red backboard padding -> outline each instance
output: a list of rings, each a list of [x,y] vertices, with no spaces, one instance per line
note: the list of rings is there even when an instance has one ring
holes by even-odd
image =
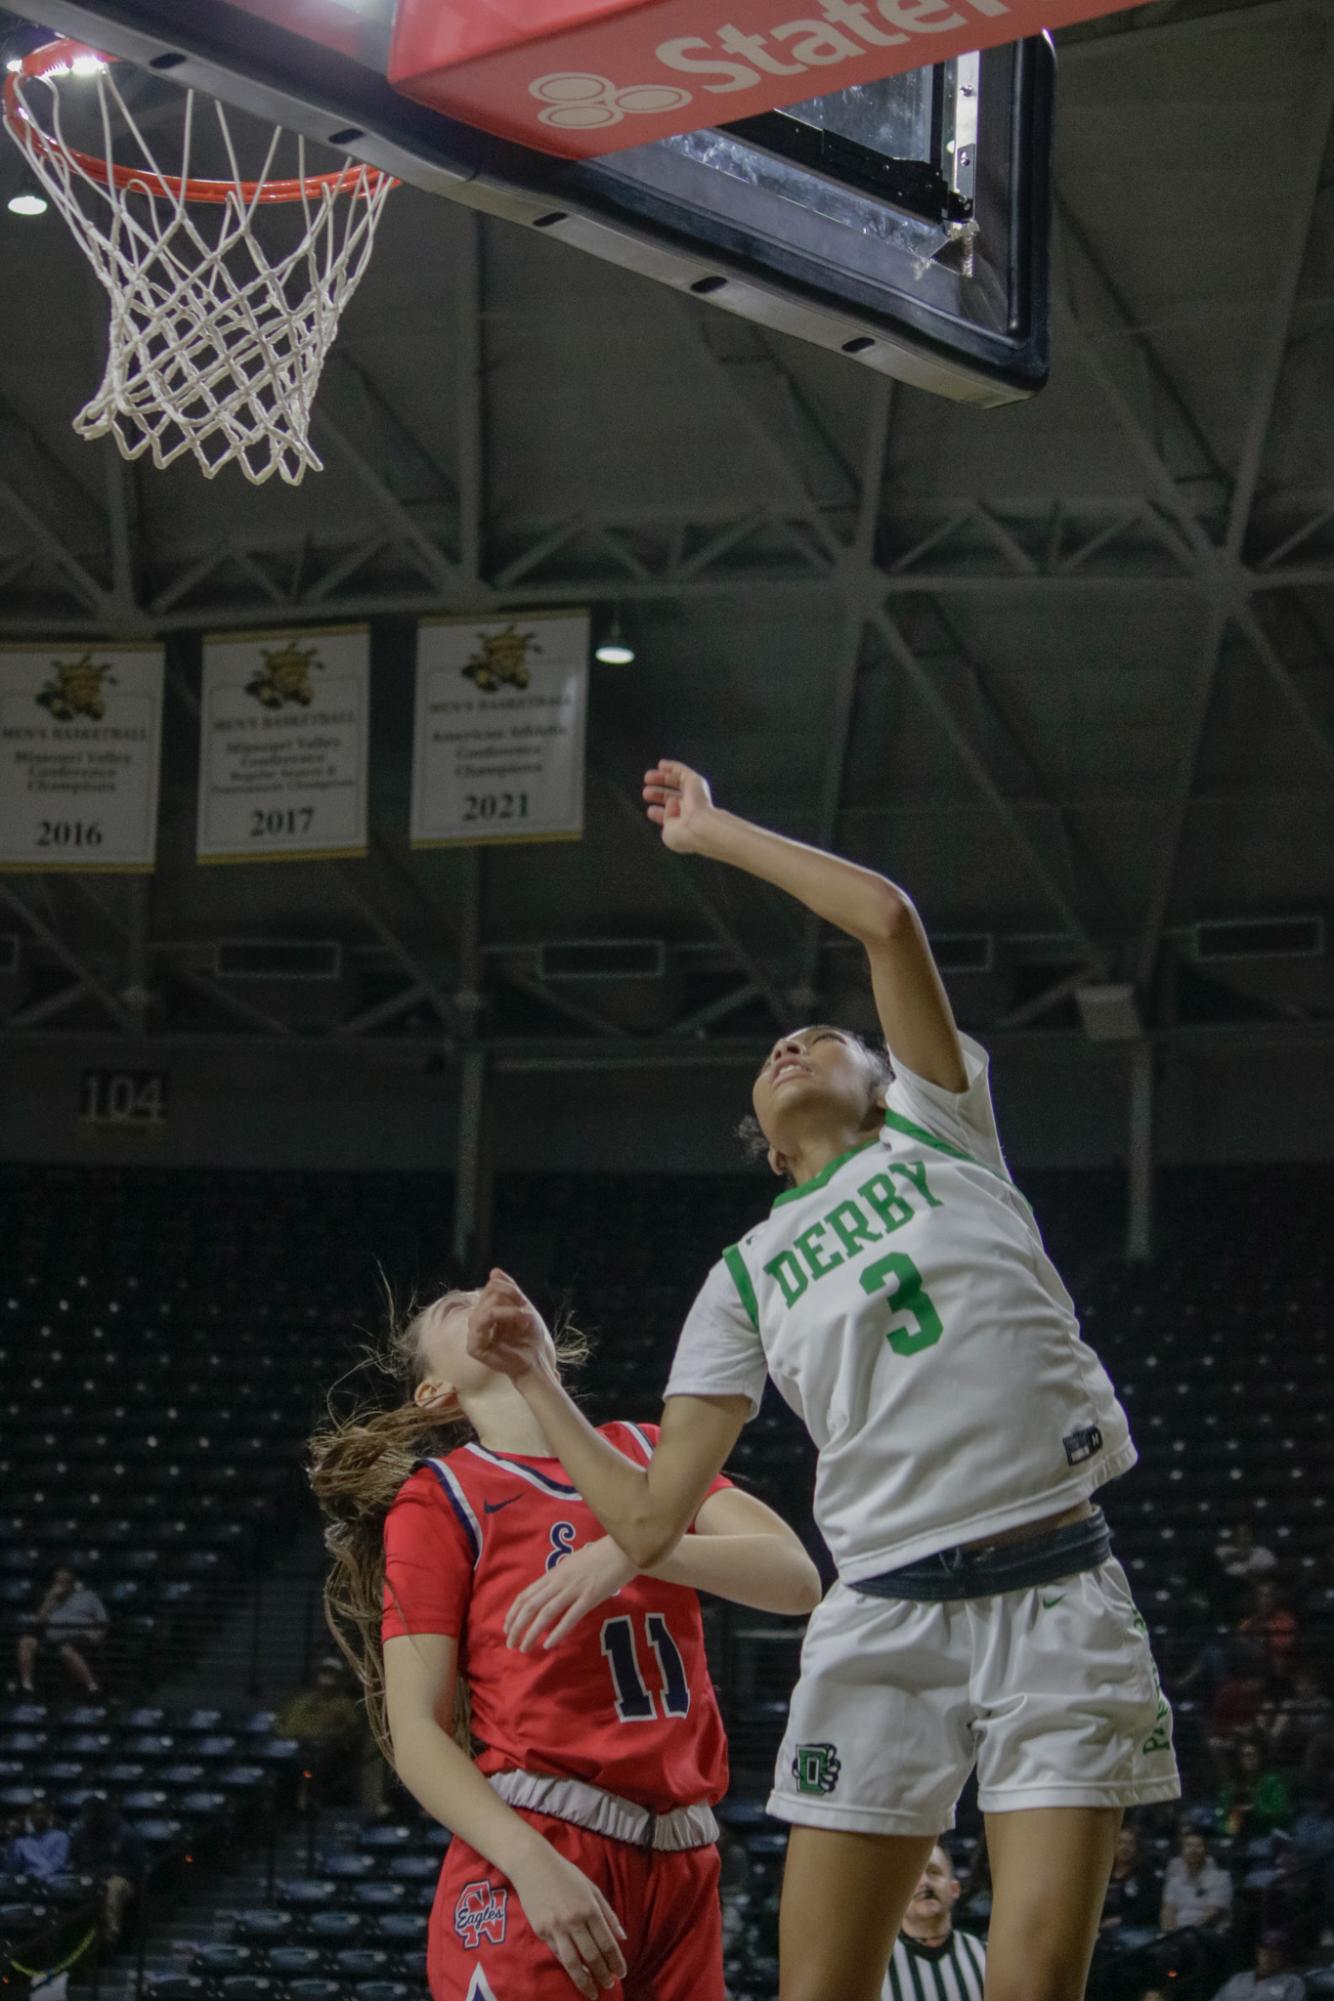
[[[502,0],[398,0],[389,79],[403,93],[466,123],[546,152],[579,158],[613,152],[665,136],[737,119],[1116,10],[1129,0]]]

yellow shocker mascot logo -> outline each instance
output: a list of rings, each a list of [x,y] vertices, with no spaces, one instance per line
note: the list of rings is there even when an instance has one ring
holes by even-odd
[[[308,707],[314,698],[311,676],[314,669],[324,671],[315,647],[302,648],[293,642],[280,649],[261,649],[264,666],[256,667],[244,690],[267,709],[278,709],[290,703]]]
[[[500,631],[478,632],[478,650],[461,670],[463,676],[473,681],[479,691],[493,693],[505,684],[524,690],[530,685],[531,676],[527,661],[529,655],[542,652],[534,632],[522,632],[512,623]]]
[[[109,665],[92,663],[90,655],[86,654],[74,662],[52,661],[53,678],[37,694],[36,701],[48,710],[55,722],[69,722],[80,717],[95,721],[104,720],[106,710],[103,682],[116,683]]]

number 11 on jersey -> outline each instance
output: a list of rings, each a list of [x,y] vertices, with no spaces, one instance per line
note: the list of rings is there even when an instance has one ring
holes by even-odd
[[[623,1723],[655,1720],[659,1703],[664,1717],[683,1717],[689,1713],[690,1695],[682,1658],[661,1613],[649,1613],[644,1621],[648,1643],[656,1658],[662,1685],[656,1697],[648,1687],[640,1663],[639,1650],[631,1616],[623,1615],[606,1620],[601,1629],[600,1646],[610,1665],[618,1720]]]

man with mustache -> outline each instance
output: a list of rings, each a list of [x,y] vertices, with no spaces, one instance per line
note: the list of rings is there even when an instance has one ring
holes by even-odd
[[[932,1850],[905,1913],[887,1973],[882,2001],[923,2001],[923,1997],[948,1996],[950,2001],[982,2001],[986,1959],[981,1941],[954,1928],[952,1912],[961,1890],[949,1854],[941,1843]]]

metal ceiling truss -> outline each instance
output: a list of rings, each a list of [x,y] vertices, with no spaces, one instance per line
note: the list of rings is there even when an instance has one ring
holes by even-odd
[[[408,514],[361,459],[379,489],[381,520],[372,531],[295,524],[289,532],[219,536],[154,591],[140,586],[132,603],[123,605],[54,526],[6,481],[0,478],[0,582],[7,586],[0,635],[11,640],[135,638],[182,631],[243,629],[259,622],[513,610],[604,601],[668,604],[750,595],[777,608],[831,582],[841,564],[806,517],[753,508],[734,518],[673,521],[596,519],[584,511],[548,528],[508,531],[505,557],[490,574],[469,574],[455,550],[398,517]],[[1205,572],[1217,545],[1191,546],[1175,528],[1171,506],[1102,497],[1042,504],[993,496],[986,510],[967,500],[919,530],[912,523],[881,523],[882,563],[873,573],[891,595],[1019,599],[1147,594],[1211,597],[1224,576],[1234,595],[1249,598],[1334,584],[1334,500],[1320,500],[1269,549]],[[1155,479],[1172,480],[1150,441]],[[1260,514],[1275,514],[1281,495],[1270,493]],[[105,513],[106,567],[114,561]],[[904,550],[893,546],[906,530],[914,537]],[[136,567],[151,576],[155,565],[149,556]]]

